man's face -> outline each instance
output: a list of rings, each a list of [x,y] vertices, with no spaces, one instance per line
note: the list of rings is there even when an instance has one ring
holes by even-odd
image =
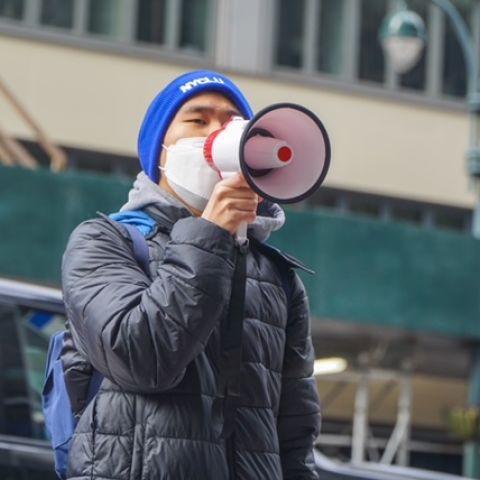
[[[184,138],[199,137],[206,137],[216,130],[220,129],[229,119],[232,116],[242,116],[238,109],[231,101],[221,94],[212,92],[200,94],[187,101],[180,109],[172,121],[166,133],[163,144],[167,147],[174,144],[179,140]],[[160,165],[164,167],[166,159],[166,152],[163,148],[160,159]]]

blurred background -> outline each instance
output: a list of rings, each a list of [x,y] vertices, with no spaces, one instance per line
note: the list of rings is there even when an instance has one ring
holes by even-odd
[[[118,211],[139,168],[135,140],[147,106],[159,90],[174,77],[190,69],[216,69],[231,75],[257,110],[277,102],[296,102],[314,111],[325,124],[332,142],[332,165],[324,186],[310,199],[287,208],[287,224],[270,242],[303,260],[316,274],[303,276],[310,298],[318,386],[323,406],[323,430],[316,443],[322,456],[355,467],[378,464],[385,477],[326,476],[321,478],[423,478],[412,467],[480,478],[480,248],[480,228],[475,218],[480,170],[478,64],[480,56],[480,0],[47,0],[0,0],[0,407],[0,478],[47,478],[34,467],[46,459],[40,452],[33,460],[24,452],[43,448],[45,437],[40,401],[46,350],[50,333],[62,327],[64,319],[59,289],[61,257],[70,232],[81,221],[102,212]],[[406,62],[405,47],[417,58]]]

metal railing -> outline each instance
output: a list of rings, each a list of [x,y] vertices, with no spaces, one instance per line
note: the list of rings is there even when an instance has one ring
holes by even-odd
[[[35,139],[50,159],[50,170],[57,172],[63,170],[67,163],[67,158],[66,153],[51,140],[39,125],[27,111],[20,101],[7,86],[5,82],[0,77],[0,92],[18,115],[27,125],[34,135]],[[9,166],[17,165],[29,169],[36,169],[39,165],[37,159],[16,139],[9,135],[5,129],[0,126],[0,163]]]
[[[325,375],[321,378],[337,383],[337,387],[331,390],[323,400],[324,409],[328,408],[329,404],[334,403],[348,385],[356,386],[353,415],[351,423],[352,432],[345,435],[341,432],[330,434],[321,433],[317,439],[316,443],[319,448],[327,446],[335,446],[350,449],[351,455],[350,461],[352,465],[359,465],[367,461],[376,462],[382,465],[398,465],[406,467],[410,465],[410,451],[430,453],[461,455],[462,451],[460,444],[453,442],[449,443],[432,441],[432,442],[415,440],[411,439],[413,394],[413,373],[406,371],[399,371],[374,368],[367,368],[362,371],[349,371]],[[377,409],[394,388],[398,390],[397,395],[397,412],[395,424],[391,430],[375,437],[369,422],[369,413]],[[383,386],[379,389],[374,398],[371,397],[372,381],[382,382]]]

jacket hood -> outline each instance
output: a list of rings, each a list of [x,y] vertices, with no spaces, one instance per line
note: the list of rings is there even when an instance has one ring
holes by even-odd
[[[140,172],[137,177],[129,194],[127,203],[121,207],[120,212],[144,209],[148,207],[155,211],[155,214],[161,218],[167,224],[173,225],[176,221],[192,215],[191,211],[177,199],[151,180],[144,172]],[[262,242],[266,241],[272,232],[280,229],[285,222],[285,214],[282,208],[277,204],[267,201],[263,201],[259,206],[257,212],[257,219],[254,224],[249,225],[249,232],[253,237]]]

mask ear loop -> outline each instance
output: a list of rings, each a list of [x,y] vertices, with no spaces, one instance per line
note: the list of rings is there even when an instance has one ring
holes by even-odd
[[[160,165],[159,164],[159,169],[162,173],[166,171],[166,168]],[[168,152],[169,151],[169,147],[168,147],[164,144],[162,142],[162,149],[164,149]]]

